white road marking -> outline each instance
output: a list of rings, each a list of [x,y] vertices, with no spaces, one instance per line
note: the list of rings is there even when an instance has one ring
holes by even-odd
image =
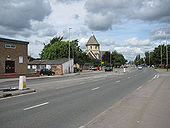
[[[93,91],[99,89],[101,87],[97,87],[90,90],[92,90]]]
[[[152,79],[154,79],[158,76],[156,74]]]
[[[121,81],[116,81],[116,83],[119,83]]]
[[[157,78],[159,78],[159,75],[157,75]]]
[[[24,94],[13,96],[2,98],[0,100],[3,100],[12,98],[19,97],[23,96],[30,95],[37,93],[38,92],[34,92],[30,93]]]
[[[128,77],[129,80],[131,77]]]
[[[27,110],[38,107],[49,104],[49,102],[45,102],[45,103],[40,104],[30,107],[24,109],[24,111]]]
[[[136,89],[139,90],[143,87],[141,86]]]

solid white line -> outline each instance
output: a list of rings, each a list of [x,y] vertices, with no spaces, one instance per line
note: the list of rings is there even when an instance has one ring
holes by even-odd
[[[31,95],[36,93],[38,92],[33,92],[31,93],[23,94],[14,96],[2,98],[0,100],[4,100],[12,98],[24,96]]]
[[[116,83],[119,83],[121,81],[116,81]]]
[[[101,87],[97,87],[90,90],[92,90],[93,91],[99,89]]]
[[[38,107],[48,104],[49,104],[49,102],[45,102],[45,103],[40,104],[30,107],[24,109],[24,111],[27,110]]]

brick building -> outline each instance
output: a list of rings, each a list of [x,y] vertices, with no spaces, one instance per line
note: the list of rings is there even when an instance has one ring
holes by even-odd
[[[13,73],[27,73],[28,56],[28,46],[29,42],[16,40],[3,38],[0,38],[0,74]]]

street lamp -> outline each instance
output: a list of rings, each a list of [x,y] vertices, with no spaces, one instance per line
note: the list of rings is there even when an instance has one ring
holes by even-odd
[[[68,56],[70,65],[69,70],[69,72],[71,72],[71,68],[70,55],[70,30],[73,28],[69,28],[69,55]]]

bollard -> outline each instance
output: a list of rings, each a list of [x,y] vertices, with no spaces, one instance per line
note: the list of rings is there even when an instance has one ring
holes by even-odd
[[[124,67],[124,72],[125,74],[126,70]]]
[[[20,76],[19,79],[19,90],[22,90],[26,88],[26,76]]]

